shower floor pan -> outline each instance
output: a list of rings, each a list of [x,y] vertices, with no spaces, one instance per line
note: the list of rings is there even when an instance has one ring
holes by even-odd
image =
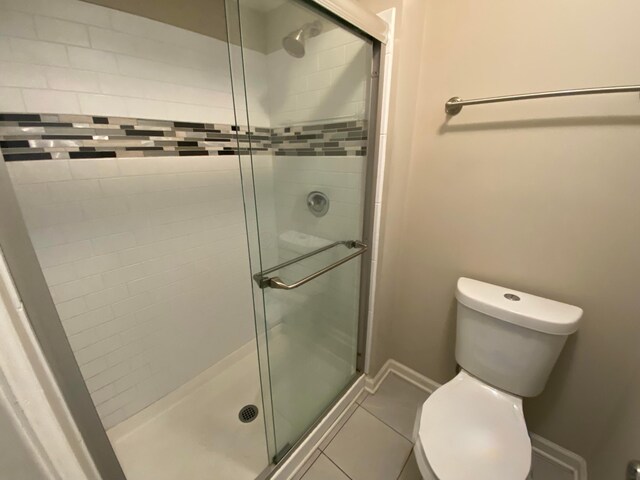
[[[262,407],[257,356],[255,342],[250,342],[188,383],[137,414],[107,431],[128,480],[212,480],[254,480],[269,465],[266,449],[264,416],[261,410],[256,419],[248,423],[241,422],[238,417],[239,410],[246,405]],[[347,383],[352,373],[348,363],[321,342],[316,342],[311,330],[295,321],[292,326],[285,323],[272,327],[269,341],[272,366],[279,374],[271,383],[271,388],[277,399],[274,412],[278,436],[282,438],[298,438],[306,429],[315,412],[322,411],[334,398],[335,392],[326,385],[340,386]],[[317,381],[308,383],[309,376]]]
[[[255,342],[251,342],[178,389],[137,414],[108,430],[108,434],[128,480],[174,480],[179,479],[202,480],[214,478],[225,479],[254,480],[268,464],[265,442],[264,418],[261,413],[253,422],[243,423],[238,420],[238,410],[247,403],[261,406],[257,357]]]

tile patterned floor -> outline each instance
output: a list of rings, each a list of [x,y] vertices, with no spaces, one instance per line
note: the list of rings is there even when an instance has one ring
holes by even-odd
[[[412,453],[413,444],[411,438],[415,416],[418,408],[428,397],[427,393],[391,373],[381,385],[375,395],[369,395],[363,392],[345,415],[332,429],[330,433],[294,478],[294,480],[422,480]]]
[[[293,478],[292,480],[422,480],[412,451],[413,445],[411,438],[415,416],[419,407],[428,397],[428,393],[392,373],[390,373],[373,396],[363,392],[339,422],[334,425],[331,432]],[[572,474],[540,457],[533,455],[533,471],[528,480],[573,480]]]

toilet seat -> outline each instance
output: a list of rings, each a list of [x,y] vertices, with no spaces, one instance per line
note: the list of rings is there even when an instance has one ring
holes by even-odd
[[[522,399],[499,390],[479,380],[462,370],[455,378],[435,391],[422,406],[417,440],[429,466],[439,480],[458,480],[466,478],[477,480],[524,480],[528,475],[531,464],[531,445],[522,410]],[[423,476],[429,478],[424,471]]]

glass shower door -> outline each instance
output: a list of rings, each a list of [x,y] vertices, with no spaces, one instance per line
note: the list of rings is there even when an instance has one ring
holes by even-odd
[[[243,157],[242,168],[251,255],[258,339],[261,343],[261,364],[265,410],[272,409],[272,454],[277,461],[315,422],[357,375],[358,334],[361,288],[360,282],[362,261],[368,261],[366,244],[362,243],[368,162],[367,151],[370,85],[373,43],[300,1],[256,2],[227,0],[227,12],[239,12],[239,19],[229,22],[230,37],[241,37],[241,48],[230,47],[239,124],[247,123],[248,137],[239,139],[250,142],[250,151]]]

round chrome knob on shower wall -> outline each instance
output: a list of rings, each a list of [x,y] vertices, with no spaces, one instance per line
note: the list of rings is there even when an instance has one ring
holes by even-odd
[[[322,192],[317,191],[313,191],[308,194],[306,201],[308,209],[310,210],[312,214],[318,217],[322,217],[327,213],[329,209],[330,203],[328,196]]]

